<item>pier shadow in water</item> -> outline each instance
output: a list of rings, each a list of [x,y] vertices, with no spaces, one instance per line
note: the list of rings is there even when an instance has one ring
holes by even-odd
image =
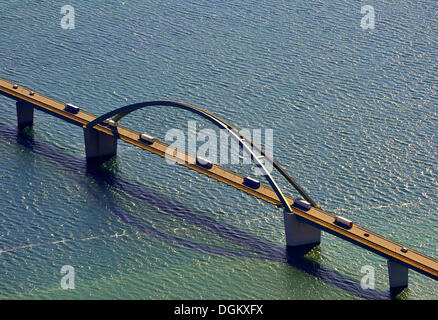
[[[304,272],[360,298],[369,299],[390,299],[395,297],[395,292],[389,290],[383,291],[368,289],[362,289],[359,281],[347,277],[333,270],[327,268],[303,256],[314,248],[312,246],[296,248],[275,245],[263,239],[258,238],[229,224],[217,220],[171,199],[159,195],[149,190],[143,186],[137,185],[125,180],[117,175],[117,160],[111,160],[104,166],[88,165],[85,159],[64,152],[45,143],[34,141],[32,127],[19,132],[16,128],[0,123],[0,138],[23,146],[33,152],[57,163],[67,169],[72,175],[78,177],[78,183],[84,186],[94,198],[116,215],[125,223],[138,230],[156,238],[187,248],[224,256],[240,258],[253,258],[285,263]],[[128,214],[110,199],[110,188],[119,190],[151,206],[155,206],[170,216],[177,217],[242,247],[243,248],[226,248],[215,245],[198,243],[169,234],[147,225]],[[99,185],[98,190],[93,189],[79,180],[82,175],[88,175]],[[109,195],[103,199],[102,193]]]

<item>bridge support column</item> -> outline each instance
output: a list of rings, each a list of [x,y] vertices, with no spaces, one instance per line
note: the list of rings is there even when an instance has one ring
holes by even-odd
[[[84,139],[85,143],[86,157],[88,161],[97,162],[103,162],[107,160],[113,156],[117,154],[117,137],[114,135],[109,135],[105,133],[98,131],[94,129],[90,129],[84,128]]]
[[[388,260],[388,266],[389,276],[390,288],[393,289],[399,289],[406,288],[408,285],[408,273],[409,269],[405,266],[393,261],[394,260]]]
[[[16,103],[17,117],[18,129],[22,129],[33,124],[34,113],[34,109],[33,105],[27,102],[23,101],[17,101]]]
[[[288,212],[284,211],[284,221],[286,241],[287,246],[293,247],[312,244],[316,245],[321,242],[321,230],[310,225],[298,219],[296,215]]]

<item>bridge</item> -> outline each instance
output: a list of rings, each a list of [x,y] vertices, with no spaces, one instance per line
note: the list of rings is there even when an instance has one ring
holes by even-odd
[[[51,98],[22,86],[0,78],[0,94],[16,101],[17,121],[18,127],[22,129],[33,124],[34,110],[40,110],[70,123],[83,128],[86,156],[90,163],[102,163],[117,154],[117,141],[121,140],[175,162],[277,206],[283,208],[284,223],[286,243],[288,247],[316,246],[321,242],[321,231],[327,232],[361,247],[388,260],[389,285],[392,290],[399,292],[408,286],[409,269],[438,281],[438,261],[377,234],[355,224],[348,226],[339,224],[334,216],[322,210],[280,165],[272,159],[258,146],[225,121],[203,109],[184,103],[172,101],[151,101],[134,104],[115,109],[99,117],[79,109],[71,111],[64,103]],[[159,140],[145,141],[138,132],[117,124],[123,117],[137,110],[151,106],[170,107],[183,109],[198,114],[225,131],[246,151],[261,170],[269,185],[260,184],[256,189],[245,183],[245,178],[218,165],[214,164],[208,167],[199,164],[194,156],[176,149],[169,150],[169,146]],[[294,198],[284,194],[260,159],[260,154],[294,187],[311,207],[305,208],[294,206]]]

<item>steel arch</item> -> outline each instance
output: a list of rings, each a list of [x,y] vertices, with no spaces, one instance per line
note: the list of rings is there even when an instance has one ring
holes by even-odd
[[[286,178],[289,183],[299,192],[301,196],[313,206],[317,205],[307,194],[278,163],[266,155],[263,149],[253,143],[253,141],[244,136],[235,128],[220,118],[201,108],[185,103],[167,100],[157,100],[155,101],[150,101],[137,103],[121,107],[111,111],[97,118],[86,125],[86,129],[91,129],[95,126],[100,124],[111,117],[113,121],[117,122],[130,113],[139,109],[151,106],[163,106],[174,107],[186,110],[195,113],[208,120],[217,126],[226,130],[228,134],[240,144],[244,150],[250,154],[256,163],[262,170],[266,178],[280,200],[283,206],[287,212],[291,212],[291,208],[283,193],[271,175],[255,153],[252,148],[256,148],[258,152],[271,162],[281,175]]]

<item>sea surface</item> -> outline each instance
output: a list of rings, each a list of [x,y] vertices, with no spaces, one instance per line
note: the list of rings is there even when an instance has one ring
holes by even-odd
[[[273,129],[274,157],[327,212],[345,217],[364,227],[438,259],[437,135],[438,129],[438,2],[433,1],[320,1],[215,1],[36,1],[0,0],[0,76],[64,102],[70,102],[96,115],[136,102],[166,99],[181,101],[204,108],[240,128]],[[86,166],[82,129],[36,110],[34,126],[18,133],[14,100],[0,97],[0,299],[390,299],[386,260],[329,234],[322,234],[322,243],[303,258],[286,253],[282,210],[182,166],[168,164],[164,159],[119,141],[118,155],[99,169]],[[123,125],[164,140],[167,131],[175,127],[186,132],[188,119],[206,128],[210,126],[197,116],[174,109],[154,107],[133,113],[121,121]],[[399,299],[438,299],[438,282],[410,270],[409,288],[400,295]],[[375,11],[375,29],[361,29],[361,6],[372,5]],[[66,265],[74,267],[75,289],[63,290],[61,268]],[[75,11],[75,29],[62,29],[63,5],[71,5]],[[361,289],[364,265],[375,269],[375,289]],[[274,174],[286,194],[297,195],[292,188]],[[243,174],[250,172],[249,165],[227,166]]]

